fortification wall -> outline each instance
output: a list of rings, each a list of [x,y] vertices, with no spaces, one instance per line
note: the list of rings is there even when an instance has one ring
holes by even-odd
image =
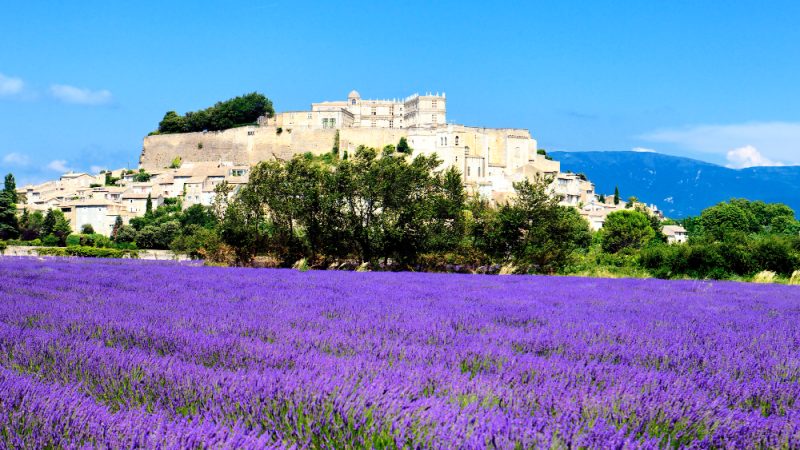
[[[220,161],[228,161],[239,164],[254,164],[262,160],[279,159],[290,159],[293,155],[308,152],[320,154],[331,150],[334,142],[336,129],[283,129],[279,134],[276,126],[249,126],[215,132],[202,132],[158,135],[146,136],[139,162],[142,169],[157,169],[168,167],[176,156],[187,162]],[[340,130],[340,149],[353,151],[359,144],[379,148],[389,144],[397,144],[400,138],[407,135],[407,129],[380,129],[344,128]]]

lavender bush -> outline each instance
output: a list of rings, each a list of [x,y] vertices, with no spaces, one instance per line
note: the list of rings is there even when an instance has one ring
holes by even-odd
[[[512,277],[399,273],[310,272],[198,267],[137,261],[1,259],[0,274],[0,448],[267,448],[271,447],[362,448],[799,448],[800,440],[800,293],[798,287],[693,281],[615,280],[521,276]]]

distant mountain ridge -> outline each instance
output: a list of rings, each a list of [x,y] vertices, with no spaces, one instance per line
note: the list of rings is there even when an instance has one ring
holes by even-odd
[[[590,152],[549,152],[553,158],[561,162],[562,171],[582,172],[595,184],[597,193],[611,194],[618,185],[623,199],[634,196],[647,203],[655,203],[668,217],[679,218],[698,215],[704,208],[733,197],[784,203],[800,214],[800,166],[770,167],[757,167],[735,170],[710,163],[687,158],[647,152],[619,151],[594,151]]]

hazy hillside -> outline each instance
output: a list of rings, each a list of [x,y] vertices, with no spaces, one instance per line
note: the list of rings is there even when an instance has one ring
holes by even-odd
[[[700,213],[704,208],[732,197],[739,197],[755,200],[785,203],[800,213],[800,166],[782,167],[759,167],[736,170],[697,160],[660,154],[624,151],[608,152],[551,152],[554,159],[561,161],[563,171],[583,172],[595,183],[598,193],[613,193],[615,185],[619,186],[622,198],[634,195],[646,202],[656,204],[670,217],[679,218]]]

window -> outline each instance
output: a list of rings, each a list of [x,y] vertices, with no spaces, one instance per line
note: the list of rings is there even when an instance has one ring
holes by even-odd
[[[371,122],[371,127],[374,127],[372,128],[376,127],[376,120],[373,119]]]
[[[470,176],[471,175],[470,171],[471,173],[471,168],[469,165],[467,168],[467,176]]]
[[[356,99],[352,99],[351,102],[352,105],[355,105],[356,103]]]
[[[435,100],[434,99],[431,103],[431,108],[433,109],[437,109],[437,101]]]
[[[393,128],[393,120],[390,120],[389,123],[389,128]]]
[[[308,119],[312,119],[312,113],[310,112],[308,112],[307,117]]]
[[[253,130],[249,130],[247,134],[250,136],[253,136],[254,135],[254,131]]]
[[[458,146],[459,144],[459,136],[456,136],[455,139],[455,146]]]
[[[335,118],[331,118],[329,121],[330,128],[335,128],[336,126],[336,120]]]
[[[437,117],[435,114],[431,116],[431,120],[433,124],[437,123]]]

